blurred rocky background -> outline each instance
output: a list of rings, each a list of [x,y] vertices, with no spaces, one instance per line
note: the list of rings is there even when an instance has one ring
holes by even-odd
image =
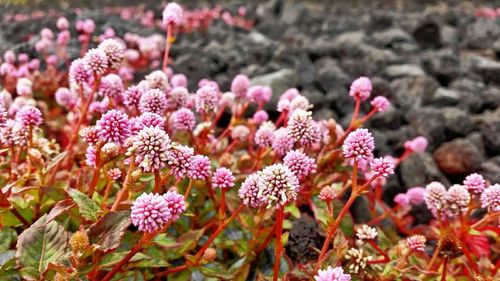
[[[189,7],[201,7],[221,4],[223,8],[236,11],[241,4],[249,10],[247,17],[255,20],[255,27],[249,31],[216,21],[208,31],[179,35],[172,51],[174,71],[185,73],[189,78],[192,91],[200,78],[211,78],[220,83],[222,89],[228,89],[231,79],[238,73],[248,74],[255,83],[270,85],[276,98],[287,88],[296,87],[314,104],[316,117],[333,118],[346,126],[353,108],[353,102],[347,93],[351,81],[361,75],[371,77],[374,84],[373,96],[384,95],[394,104],[389,111],[374,118],[368,125],[376,137],[377,155],[402,154],[404,141],[419,135],[426,136],[431,144],[427,152],[412,156],[399,167],[396,176],[390,177],[384,196],[389,200],[396,194],[414,186],[421,186],[436,179],[446,184],[459,182],[470,173],[479,172],[492,182],[500,182],[500,18],[477,17],[475,10],[481,7],[500,7],[500,1],[301,1],[270,0],[266,1],[178,1]],[[18,4],[27,2],[0,0],[0,15],[37,10],[58,10],[70,18],[92,18],[97,22],[99,34],[107,27],[113,27],[119,36],[129,32],[145,35],[162,31],[145,28],[136,22],[123,20],[120,16],[103,13],[103,6],[124,6],[137,5],[137,1],[104,0],[100,1],[82,1],[76,5],[83,10],[77,15],[69,9],[74,7],[74,1],[31,1],[26,5]],[[56,16],[22,22],[3,21],[0,25],[0,52],[11,49],[34,54],[32,41],[24,42],[30,35],[37,35],[43,26],[55,27]],[[156,17],[160,19],[163,3],[146,0],[139,3],[156,11]],[[270,104],[269,109],[274,109],[276,104]]]

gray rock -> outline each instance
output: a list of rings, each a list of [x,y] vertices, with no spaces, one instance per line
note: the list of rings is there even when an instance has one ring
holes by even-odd
[[[380,47],[388,48],[393,49],[399,49],[398,46],[403,43],[413,43],[413,40],[411,36],[403,30],[399,28],[393,28],[378,32],[377,32],[372,35],[374,42],[374,44]]]
[[[500,26],[493,20],[482,18],[476,17],[474,22],[470,24],[466,25],[465,30],[463,37],[463,42],[466,47],[471,48],[476,48],[480,49],[487,48],[500,36]]]
[[[445,50],[434,51],[429,53],[423,58],[422,62],[425,70],[433,76],[443,85],[447,85],[460,74],[460,64],[458,56],[450,49],[443,49]]]
[[[433,157],[440,170],[447,175],[463,176],[478,170],[484,158],[479,149],[468,139],[456,139],[452,141],[444,143],[433,153]]]
[[[409,77],[401,78],[394,80],[390,83],[390,87],[392,95],[391,101],[398,107],[407,112],[410,108],[417,108],[428,100],[429,100],[432,94],[440,86],[433,78],[427,77]]]
[[[320,86],[323,91],[327,92],[333,89],[347,89],[350,83],[349,78],[339,66],[337,61],[331,58],[327,57],[319,60],[315,63],[317,69],[317,75],[316,79]]]
[[[434,93],[429,102],[429,104],[437,106],[450,106],[457,105],[461,100],[461,96],[459,92],[455,90],[447,88],[439,87]]]
[[[476,65],[472,69],[481,76],[485,82],[500,85],[500,62],[488,59],[485,58],[478,61]]]
[[[445,119],[441,110],[434,108],[427,107],[416,109],[407,114],[406,118],[409,122],[411,127],[415,130],[416,134],[424,136],[429,140],[429,147],[431,150],[446,140],[445,131],[443,124],[445,123]]]
[[[480,115],[472,117],[474,122],[475,122],[475,126],[479,128],[479,129],[482,134],[485,146],[487,152],[493,155],[500,155],[500,139],[499,135],[500,129],[500,107],[494,111],[487,111]]]
[[[387,67],[384,72],[387,77],[392,79],[396,78],[405,77],[420,77],[425,76],[425,72],[423,70],[419,65],[409,64],[405,64],[401,65],[392,65]]]
[[[281,11],[280,20],[285,23],[291,25],[296,25],[300,24],[301,20],[306,17],[307,11],[305,7],[300,2],[286,1],[283,6]]]
[[[415,153],[407,159],[401,163],[400,168],[401,178],[405,187],[424,186],[433,181],[439,181],[446,185],[450,183],[449,182],[442,172],[439,169],[433,159],[429,153]]]
[[[431,48],[435,49],[441,46],[441,38],[440,29],[439,25],[435,22],[431,20],[425,21],[415,28],[415,29],[412,33],[413,36],[418,45],[422,48]]]
[[[474,80],[469,78],[461,77],[456,79],[449,85],[450,89],[457,90],[460,97],[458,106],[465,109],[473,113],[479,112],[482,108],[485,102],[481,95],[484,90],[485,86],[483,82],[478,80]]]
[[[441,29],[441,37],[443,45],[447,46],[452,47],[456,46],[459,41],[459,37],[458,32],[456,28],[448,25],[444,25]]]
[[[276,109],[276,104],[280,95],[287,89],[296,87],[297,73],[292,69],[284,69],[274,72],[255,77],[251,79],[251,85],[257,85],[270,86],[273,91],[273,96],[270,103],[268,103],[268,107],[272,109]]]
[[[444,122],[445,132],[447,139],[451,139],[457,137],[461,137],[465,136],[472,131],[474,125],[470,117],[469,113],[465,111],[455,107],[445,107],[439,109],[444,117]]]
[[[500,155],[482,163],[479,170],[479,173],[492,183],[496,183],[500,182]]]

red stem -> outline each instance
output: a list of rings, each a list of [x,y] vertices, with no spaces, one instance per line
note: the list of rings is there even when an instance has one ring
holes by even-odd
[[[275,261],[274,266],[273,281],[277,281],[279,276],[279,269],[280,265],[281,253],[283,248],[282,241],[282,231],[284,215],[284,206],[277,206],[276,209],[276,218],[275,239]]]
[[[158,193],[160,189],[161,185],[161,176],[159,170],[155,170],[154,173],[154,177],[155,183],[153,193]]]
[[[190,178],[189,181],[187,189],[184,196],[185,200],[188,200],[189,195],[192,188],[193,182]]]
[[[169,56],[170,49],[171,45],[172,30],[172,26],[170,23],[167,27],[167,30],[166,45],[163,60],[163,62],[162,69],[164,73],[166,73],[168,60]]]
[[[383,258],[379,260],[369,261],[368,264],[389,263],[390,259],[386,253],[372,240],[367,241],[383,256]]]
[[[443,265],[443,269],[442,274],[441,281],[446,281],[447,267],[448,261],[448,257],[446,257],[448,256],[444,257]]]

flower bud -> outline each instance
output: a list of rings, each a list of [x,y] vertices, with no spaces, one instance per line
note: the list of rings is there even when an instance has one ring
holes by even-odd
[[[216,250],[213,248],[207,248],[204,253],[203,256],[203,258],[207,260],[207,261],[211,261],[215,259],[216,257]]]
[[[82,231],[77,231],[71,236],[70,240],[70,244],[73,251],[75,253],[81,252],[85,250],[89,245],[89,239],[86,233]]]

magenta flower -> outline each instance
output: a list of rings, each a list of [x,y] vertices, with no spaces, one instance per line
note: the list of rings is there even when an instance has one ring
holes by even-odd
[[[403,207],[406,207],[410,205],[410,203],[408,195],[405,193],[398,193],[394,198],[394,202],[399,205]]]
[[[487,209],[491,212],[499,212],[500,210],[500,184],[494,184],[485,189],[483,193],[481,194],[481,198],[482,208],[486,208]]]
[[[72,109],[77,105],[78,99],[78,95],[66,88],[61,87],[56,91],[55,96],[56,102],[60,105],[67,108],[68,109]]]
[[[295,174],[286,166],[282,164],[275,164],[264,168],[260,174],[259,183],[259,196],[263,202],[270,206],[274,204],[283,206],[292,201],[296,200],[298,189],[299,191],[299,181]]]
[[[202,180],[206,179],[210,176],[211,172],[211,165],[210,160],[207,156],[201,155],[194,155],[194,156],[190,158],[190,164],[188,170],[188,177],[195,180]]]
[[[71,64],[69,70],[69,80],[81,86],[84,85],[88,85],[92,84],[94,77],[91,69],[86,65],[84,60],[82,59],[75,59]]]
[[[149,89],[140,97],[139,104],[138,108],[141,113],[150,112],[158,114],[163,115],[167,107],[167,100],[165,94],[161,90],[157,89]]]
[[[262,110],[255,112],[252,118],[252,120],[255,124],[259,125],[264,123],[265,122],[269,120],[269,116],[267,112],[263,110]]]
[[[83,58],[83,62],[87,68],[91,70],[94,73],[98,75],[103,75],[107,70],[109,65],[108,64],[108,58],[106,54],[103,50],[99,49],[92,49],[87,52]]]
[[[316,172],[317,166],[314,159],[308,156],[304,153],[298,150],[292,150],[294,151],[289,151],[286,155],[283,160],[284,164],[296,175],[299,180],[302,180],[310,174]]]
[[[188,99],[190,95],[187,89],[183,87],[175,87],[170,91],[166,97],[167,97],[167,109],[171,111],[176,110],[180,108],[185,107],[187,104]]]
[[[194,155],[194,149],[190,147],[182,145],[177,144],[173,144],[171,149],[167,152],[167,165],[171,168],[170,172],[176,177],[181,178],[187,175],[192,158]]]
[[[213,175],[212,180],[212,186],[215,188],[229,188],[234,186],[235,177],[234,176],[232,172],[232,171],[227,168],[223,167],[217,169],[216,170]]]
[[[390,175],[394,174],[394,166],[391,162],[386,160],[383,158],[376,158],[371,161],[370,166],[374,172],[376,176],[381,177],[387,178]]]
[[[197,111],[203,113],[207,113],[215,110],[215,109],[218,104],[219,98],[220,98],[219,91],[216,87],[211,84],[206,84],[197,90],[195,97],[195,106]]]
[[[275,131],[274,132],[274,137],[272,141],[272,147],[275,152],[280,155],[284,155],[293,148],[294,144],[294,140],[290,137],[290,134],[288,128],[281,128]]]
[[[421,187],[414,187],[407,190],[406,194],[408,197],[409,202],[413,205],[417,205],[423,203],[424,201],[425,192],[425,188]]]
[[[196,124],[196,119],[194,113],[190,110],[186,108],[181,108],[173,113],[172,116],[172,127],[174,131],[181,131],[183,130],[188,131],[192,131],[194,128]]]
[[[133,137],[133,145],[128,149],[127,154],[135,156],[135,161],[145,172],[158,171],[165,167],[167,160],[167,154],[171,147],[171,142],[169,137],[165,131],[158,127],[144,127],[138,134]]]
[[[179,219],[179,217],[182,213],[186,211],[187,207],[186,202],[184,196],[183,196],[176,192],[170,191],[168,191],[168,192],[162,195],[166,202],[171,215],[171,220],[175,221]]]
[[[349,281],[351,280],[351,276],[349,274],[345,274],[342,268],[343,267],[337,267],[333,268],[329,265],[328,268],[323,270],[319,269],[317,275],[314,276],[315,281]]]
[[[405,149],[416,152],[424,152],[426,149],[428,145],[428,140],[424,137],[422,135],[411,140],[406,141],[404,144]]]
[[[124,91],[124,87],[123,82],[120,76],[117,75],[112,73],[105,76],[101,79],[101,82],[98,89],[98,94],[102,96],[106,96],[109,98],[121,98],[122,92]]]
[[[484,190],[486,186],[486,182],[484,178],[484,177],[479,174],[475,173],[468,175],[463,182],[463,183],[469,191],[470,192],[476,194],[481,194]]]
[[[1,101],[0,103],[0,128],[1,128],[5,127],[8,119],[8,114],[4,104]]]
[[[27,127],[36,126],[40,125],[43,122],[42,115],[41,111],[37,108],[33,106],[27,105],[21,108],[21,109],[17,111],[16,116],[16,120],[20,122],[22,125]]]
[[[159,127],[163,129],[165,121],[164,117],[155,113],[147,112],[145,112],[139,116],[139,121],[144,129],[144,127]]]
[[[366,129],[360,128],[350,133],[345,140],[343,147],[343,153],[345,158],[353,158],[357,161],[360,161],[362,159],[368,160],[373,158],[373,151],[375,147],[374,139],[371,133]]]
[[[172,76],[170,80],[170,84],[174,87],[178,87],[187,88],[188,84],[188,80],[186,76],[183,74],[176,74]]]
[[[359,99],[363,101],[369,98],[370,95],[372,90],[372,84],[369,78],[365,77],[360,77],[353,81],[350,87],[349,95],[355,99]]]
[[[96,165],[96,151],[95,147],[91,146],[89,146],[88,148],[87,146],[85,157],[86,155],[86,159],[85,161],[87,166],[91,167],[95,167]]]
[[[425,236],[416,234],[418,235],[413,235],[407,238],[406,242],[408,247],[410,248],[410,250],[418,252],[424,252],[425,250],[425,246],[426,240]]]
[[[291,139],[295,142],[305,146],[310,146],[319,141],[320,137],[320,133],[319,128],[315,123],[312,118],[312,112],[299,109],[294,111],[293,112],[288,121],[287,127]]]
[[[256,208],[260,207],[263,203],[259,194],[259,175],[256,173],[252,173],[254,174],[249,175],[242,184],[238,192],[239,197],[242,202],[246,205],[252,208]]]
[[[275,130],[276,128],[273,122],[266,122],[259,126],[259,127],[255,133],[254,137],[254,141],[259,147],[264,148],[271,147],[273,143],[275,135]]]
[[[108,61],[108,65],[113,69],[118,69],[120,65],[123,61],[124,57],[125,48],[122,43],[121,43],[114,39],[105,39],[105,40],[101,42],[98,46],[99,49],[103,50],[106,55],[107,55]]]
[[[325,186],[327,187],[323,187],[318,196],[319,199],[327,202],[331,201],[337,197],[337,195],[335,189],[331,186]]]
[[[106,143],[111,142],[118,144],[123,144],[127,138],[131,135],[131,128],[130,123],[128,119],[128,115],[120,111],[114,109],[107,112],[97,121],[96,126],[100,140]]]
[[[131,214],[132,224],[137,227],[141,231],[151,233],[162,229],[162,228],[168,221],[172,219],[172,215],[168,203],[164,197],[158,194],[144,193],[137,198],[133,203],[131,210]]]
[[[84,128],[80,131],[80,135],[82,138],[82,140],[90,146],[95,146],[98,142],[99,141],[98,130],[96,127],[92,126],[93,127],[88,127]]]
[[[124,91],[123,94],[123,102],[127,107],[132,108],[136,107],[139,105],[139,101],[142,94],[142,92],[139,86],[131,86]]]
[[[231,84],[231,92],[237,97],[241,99],[246,99],[248,95],[247,95],[249,87],[250,87],[250,82],[249,78],[245,75],[240,74],[236,76],[235,76]]]
[[[118,168],[112,168],[114,169],[110,169],[107,173],[108,175],[111,179],[116,181],[117,180],[121,178],[122,174],[121,170]]]
[[[29,133],[27,127],[23,125],[19,121],[8,119],[5,123],[4,127],[1,128],[0,133],[0,139],[2,144],[6,145],[27,146],[28,142]]]
[[[371,101],[371,105],[379,112],[384,112],[389,108],[390,104],[389,100],[386,97],[382,96],[377,96]]]
[[[248,89],[248,91],[247,95],[250,100],[259,104],[263,104],[269,102],[269,99],[270,101],[272,95],[272,91],[269,87],[265,86],[253,86]]]
[[[174,2],[170,2],[172,3],[168,3],[163,11],[162,15],[163,17],[163,22],[166,26],[169,25],[179,25],[182,23],[183,15],[183,11],[182,7],[178,4]]]

